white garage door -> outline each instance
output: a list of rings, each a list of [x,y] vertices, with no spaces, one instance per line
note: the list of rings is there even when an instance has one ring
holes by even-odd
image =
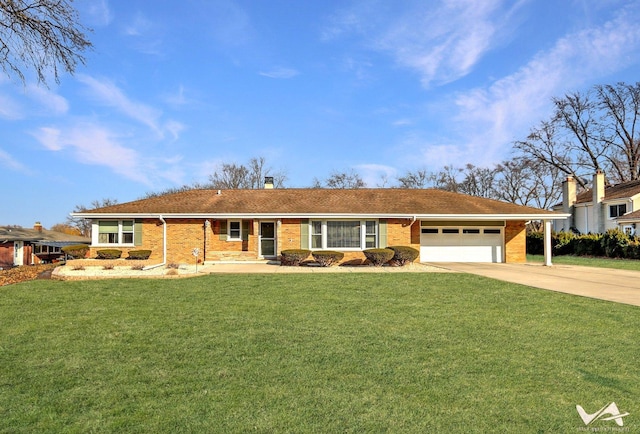
[[[421,226],[421,239],[420,258],[421,262],[503,262],[503,228],[489,227],[437,227]]]

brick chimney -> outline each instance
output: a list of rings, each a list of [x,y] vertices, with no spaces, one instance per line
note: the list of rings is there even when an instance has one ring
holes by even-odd
[[[42,232],[43,230],[43,228],[40,222],[38,221],[36,222],[35,223],[33,229],[37,231],[38,232]]]
[[[563,183],[563,213],[570,213],[571,217],[567,218],[563,223],[563,230],[566,232],[570,232],[571,228],[575,226],[574,213],[575,211],[574,206],[576,202],[577,198],[577,184],[575,178],[569,175]]]
[[[605,197],[605,176],[602,170],[598,169],[593,177],[592,192],[592,201],[593,205],[592,220],[592,232],[597,233],[604,233],[605,224],[603,201]]]

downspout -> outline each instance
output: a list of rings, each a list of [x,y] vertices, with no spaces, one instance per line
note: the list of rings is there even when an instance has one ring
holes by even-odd
[[[163,225],[163,259],[162,263],[158,264],[151,265],[144,268],[142,269],[144,270],[148,270],[160,267],[165,265],[166,263],[167,251],[167,226],[166,222],[162,216],[162,215],[157,216],[162,223]]]

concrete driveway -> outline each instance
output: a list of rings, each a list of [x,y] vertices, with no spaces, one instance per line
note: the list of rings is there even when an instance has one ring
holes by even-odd
[[[602,268],[561,265],[555,265],[548,267],[538,264],[503,264],[481,263],[440,263],[431,265],[438,266],[451,271],[475,274],[495,279],[560,292],[632,305],[640,306],[640,272]]]

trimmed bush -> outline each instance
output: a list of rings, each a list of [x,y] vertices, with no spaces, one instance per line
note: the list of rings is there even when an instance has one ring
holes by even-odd
[[[128,256],[127,259],[134,260],[147,260],[150,256],[152,251],[150,250],[133,250],[128,252]]]
[[[298,266],[311,254],[311,250],[297,249],[292,249],[290,250],[285,250],[281,251],[281,266]]]
[[[624,232],[618,229],[608,229],[602,237],[601,244],[604,250],[605,255],[612,258],[624,257],[625,249],[628,245],[630,240],[628,235]]]
[[[624,252],[625,258],[630,259],[636,259],[634,260],[640,259],[640,241],[637,239],[631,239],[628,244],[624,249]]]
[[[576,235],[570,232],[557,232],[552,234],[553,255],[569,255],[574,253],[574,240],[576,239]]]
[[[323,267],[329,267],[341,261],[344,257],[344,253],[335,251],[315,251],[311,253],[313,257],[316,262]]]
[[[604,256],[604,250],[602,247],[601,241],[603,236],[602,234],[590,234],[584,234],[577,237],[576,238],[573,243],[574,247],[573,254],[580,256]]]
[[[368,249],[363,251],[363,253],[368,260],[375,266],[381,266],[388,262],[392,259],[394,255],[394,251],[389,248],[378,248],[374,249]]]
[[[544,236],[542,232],[530,232],[532,233],[527,233],[526,238],[526,253],[533,255],[542,255],[544,252]]]
[[[89,246],[84,244],[77,245],[72,245],[66,246],[61,249],[65,254],[75,259],[84,259],[89,251]]]
[[[118,259],[122,256],[122,251],[117,249],[105,249],[103,250],[98,250],[96,253],[97,256],[96,259]]]
[[[408,246],[391,246],[387,248],[394,251],[394,255],[391,260],[394,263],[400,266],[404,266],[410,264],[416,260],[419,256],[420,252],[416,249]]]

